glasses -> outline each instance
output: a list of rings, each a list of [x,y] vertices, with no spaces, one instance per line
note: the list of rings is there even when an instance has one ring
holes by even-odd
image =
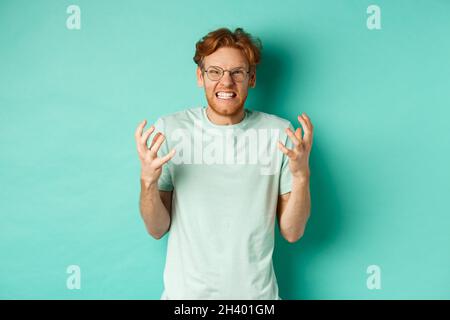
[[[208,78],[213,81],[218,81],[223,77],[224,73],[228,71],[229,72],[232,79],[236,82],[242,82],[247,78],[247,74],[249,74],[249,71],[247,71],[243,68],[237,68],[230,70],[225,70],[217,66],[211,66],[206,69],[202,69],[207,75]]]

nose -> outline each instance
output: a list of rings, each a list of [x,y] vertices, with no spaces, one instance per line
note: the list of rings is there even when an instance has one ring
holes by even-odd
[[[225,71],[220,82],[225,86],[230,87],[228,86],[232,86],[234,82],[229,71]]]

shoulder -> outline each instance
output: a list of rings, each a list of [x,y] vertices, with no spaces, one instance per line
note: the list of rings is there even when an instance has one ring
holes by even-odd
[[[159,125],[166,128],[171,128],[178,127],[184,123],[192,123],[193,120],[201,118],[202,107],[194,107],[178,111],[168,114],[163,114],[159,116],[156,122]]]
[[[198,116],[201,112],[202,107],[192,107],[194,108],[190,108],[181,110],[168,114],[163,114],[158,118],[165,121],[169,121],[180,120],[194,116]]]
[[[284,129],[288,127],[292,127],[292,125],[290,121],[276,115],[260,111],[252,110],[251,113],[252,113],[254,118],[258,120],[258,122],[262,124],[264,126],[276,128]]]

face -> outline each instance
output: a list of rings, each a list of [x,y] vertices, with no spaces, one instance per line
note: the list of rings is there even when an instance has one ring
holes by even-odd
[[[230,116],[238,114],[243,107],[248,94],[249,87],[253,88],[256,83],[256,74],[252,73],[247,74],[245,80],[241,82],[235,82],[229,72],[225,72],[220,80],[216,81],[210,80],[205,72],[204,73],[198,66],[197,71],[197,79],[199,87],[204,87],[205,93],[209,107],[213,109],[217,113],[224,116]],[[231,70],[242,67],[245,71],[249,71],[249,64],[244,54],[237,48],[222,47],[203,59],[203,66],[205,70],[212,66],[217,66],[225,70]],[[232,93],[232,97],[227,96],[225,97],[217,93],[224,92]]]

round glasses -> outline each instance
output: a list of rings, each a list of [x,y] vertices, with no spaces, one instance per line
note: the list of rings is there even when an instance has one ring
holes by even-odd
[[[206,73],[208,78],[213,81],[219,81],[223,76],[225,72],[229,72],[232,79],[236,82],[242,82],[247,78],[247,74],[249,74],[249,71],[247,71],[243,68],[237,68],[230,70],[225,70],[220,67],[215,66],[211,66],[206,69],[202,69]]]

